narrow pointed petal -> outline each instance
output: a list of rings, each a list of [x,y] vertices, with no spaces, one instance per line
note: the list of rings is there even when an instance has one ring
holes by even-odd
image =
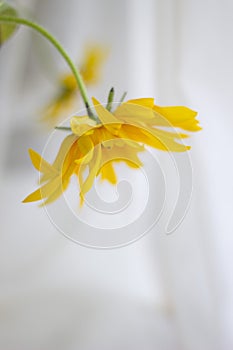
[[[132,125],[125,125],[123,129],[122,127],[121,133],[121,137],[127,139],[127,138],[136,142],[142,143],[155,148],[166,151],[182,152],[186,151],[191,148],[175,141],[175,138],[172,138],[162,131],[158,134],[156,129],[156,134],[153,133],[153,131],[148,131],[144,129],[141,129]]]
[[[56,178],[51,181],[50,181],[44,185],[43,186],[27,196],[23,201],[23,203],[30,202],[38,201],[42,199],[47,198],[54,192],[54,189],[57,189],[60,185],[61,187],[61,179],[60,177],[56,177]]]
[[[78,164],[87,164],[92,159],[94,150],[94,144],[90,136],[82,136],[77,140],[77,144],[80,151],[80,156],[75,159],[75,163]]]
[[[63,141],[58,152],[58,153],[52,166],[55,170],[56,172],[55,176],[65,172],[69,166],[70,162],[70,156],[71,152],[70,151],[77,137],[76,135],[68,135]],[[45,173],[40,177],[40,182],[44,182],[50,180],[53,176],[54,178],[54,174]]]
[[[54,167],[59,170],[62,168],[63,164],[64,161],[69,151],[75,140],[77,140],[77,136],[73,134],[68,136],[67,136],[63,141],[61,145],[55,160],[53,164]]]
[[[92,120],[89,117],[85,116],[83,117],[72,117],[70,122],[71,128],[73,133],[79,136],[83,135],[84,134],[88,134],[88,132],[91,132],[96,125],[96,122]]]
[[[88,164],[91,160],[93,158],[94,148],[94,147],[92,148],[85,154],[79,158],[75,160],[75,163],[78,164]]]
[[[169,126],[169,123],[170,124],[174,127],[180,128],[189,131],[196,131],[201,130],[201,127],[199,126],[199,122],[196,118],[197,114],[197,112],[190,109],[186,107],[180,106],[168,107],[164,107],[154,106],[153,110],[155,111],[155,125],[160,126]]]
[[[31,202],[38,201],[42,199],[41,191],[40,188],[30,194],[26,197],[24,199],[22,202],[22,203],[26,203]]]
[[[55,201],[64,193],[67,188],[69,184],[69,183],[70,178],[65,184],[64,181],[60,182],[60,184],[56,187],[55,187],[53,192],[51,193],[50,194],[46,200],[39,205],[42,206],[53,203]]]
[[[126,163],[130,166],[136,168],[138,168],[142,166],[142,162],[141,161],[138,157],[138,153],[141,152],[145,151],[144,147],[138,144],[138,148],[133,148],[126,143],[125,143],[123,147],[114,146],[112,149],[104,149],[103,152],[103,160],[102,164],[105,164],[109,162],[120,162],[122,161]]]
[[[101,122],[107,130],[114,134],[118,132],[121,127],[121,122],[110,112],[105,108],[93,97],[92,100],[97,114]]]
[[[103,165],[99,172],[101,177],[102,182],[103,181],[106,180],[113,185],[117,183],[117,179],[115,171],[113,167],[113,166],[112,162],[107,162],[107,163]]]
[[[140,98],[136,99],[133,99],[126,101],[126,103],[130,103],[143,106],[149,108],[153,108],[154,104],[154,98]]]
[[[118,107],[114,113],[115,116],[121,120],[122,120],[129,123],[133,121],[147,123],[145,122],[150,121],[154,118],[154,114],[152,109],[147,107],[143,105],[125,102],[126,103],[123,103]]]
[[[81,190],[83,186],[84,180],[84,173],[86,169],[87,165],[85,164],[81,164],[81,166],[79,168],[78,172],[77,176],[78,174],[78,179],[80,191],[79,195],[80,199],[80,207],[82,207],[84,202],[84,196]]]
[[[84,196],[91,188],[93,184],[97,173],[98,173],[101,162],[101,146],[100,144],[95,147],[93,159],[91,163],[89,165],[89,173],[86,179],[81,187],[81,191]]]
[[[41,155],[31,149],[29,149],[29,155],[32,163],[37,170],[43,173],[47,173],[51,175],[56,175],[57,173],[56,169],[40,156]]]

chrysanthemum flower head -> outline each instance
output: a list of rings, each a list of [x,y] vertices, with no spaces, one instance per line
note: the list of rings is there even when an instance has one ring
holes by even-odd
[[[24,202],[36,201],[44,199],[44,204],[50,203],[59,197],[68,186],[72,175],[77,177],[79,185],[81,204],[86,194],[92,187],[97,176],[112,184],[117,184],[117,175],[114,168],[114,163],[121,161],[133,168],[138,168],[143,165],[139,157],[139,153],[145,151],[146,146],[152,147],[160,150],[172,152],[185,152],[191,148],[183,144],[183,139],[188,137],[188,133],[178,132],[176,128],[188,131],[197,131],[201,129],[196,118],[197,113],[186,107],[160,107],[154,104],[154,99],[149,98],[130,100],[118,106],[114,112],[110,111],[93,98],[93,104],[99,121],[95,122],[87,116],[76,116],[71,119],[71,128],[72,134],[66,137],[62,144],[54,163],[50,165],[34,151],[30,151],[31,160],[36,169],[42,173],[41,182],[41,187],[26,198]]]

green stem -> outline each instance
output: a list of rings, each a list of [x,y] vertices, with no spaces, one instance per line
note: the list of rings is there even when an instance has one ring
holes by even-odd
[[[55,129],[65,131],[70,131],[71,133],[72,129],[69,127],[63,127],[55,126]]]
[[[85,85],[81,76],[78,70],[73,62],[65,50],[59,42],[45,29],[39,25],[33,22],[23,18],[14,17],[6,16],[0,16],[0,22],[4,22],[11,23],[21,24],[32,28],[38,32],[48,40],[56,48],[66,61],[74,75],[78,85],[80,92],[82,98],[86,107],[88,114],[90,118],[96,121],[96,118],[92,112],[91,113],[90,105]]]

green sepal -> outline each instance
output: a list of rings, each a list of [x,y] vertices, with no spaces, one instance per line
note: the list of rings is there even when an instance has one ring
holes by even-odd
[[[108,99],[108,101],[106,109],[110,111],[111,111],[112,107],[113,99],[114,99],[114,95],[115,91],[114,93],[114,88],[112,87],[109,92]]]
[[[2,22],[1,23],[1,18],[0,21],[0,46],[1,48],[2,44],[10,38],[17,28],[17,25],[12,23]],[[17,12],[14,8],[4,1],[0,1],[0,17],[8,16],[11,17],[16,17],[18,16]]]

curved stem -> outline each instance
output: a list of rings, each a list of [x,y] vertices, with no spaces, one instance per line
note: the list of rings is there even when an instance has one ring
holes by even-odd
[[[83,99],[88,114],[90,118],[96,121],[96,118],[92,112],[91,113],[90,105],[85,85],[81,76],[78,70],[73,62],[65,50],[59,42],[45,29],[36,23],[23,18],[6,16],[0,16],[0,22],[4,22],[11,23],[21,24],[32,28],[38,32],[43,36],[56,48],[66,61],[74,75],[78,85],[82,99]]]

